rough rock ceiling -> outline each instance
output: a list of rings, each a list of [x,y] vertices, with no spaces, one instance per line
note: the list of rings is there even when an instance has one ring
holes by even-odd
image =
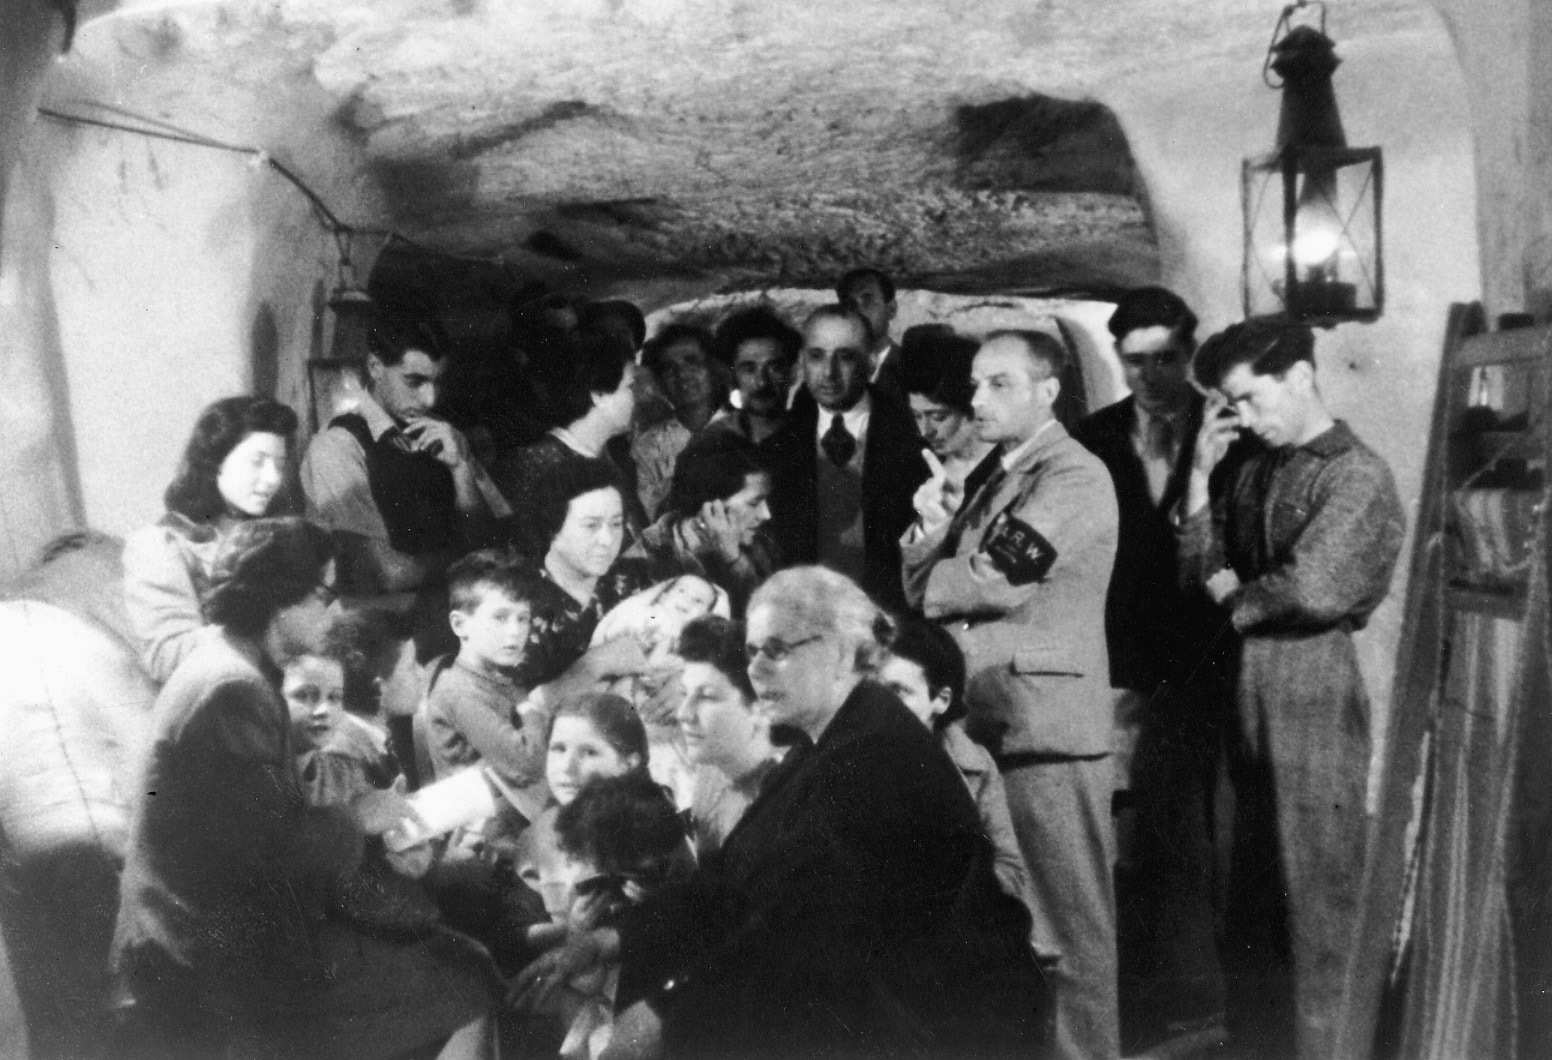
[[[1119,123],[1090,97],[1119,79],[1166,67],[1189,78],[1193,63],[1225,55],[1259,55],[1278,6],[1241,0],[976,0],[785,0],[389,0],[355,4],[331,0],[225,0],[205,4],[206,18],[180,28],[180,50],[229,57],[258,49],[306,54],[315,81],[338,103],[337,118],[365,140],[369,172],[384,188],[395,225],[423,243],[462,254],[501,257],[526,271],[596,280],[700,275],[723,287],[825,283],[854,262],[878,262],[910,283],[947,290],[1028,290],[1138,282],[1156,275],[1157,255],[1141,190]],[[1343,40],[1415,26],[1417,0],[1349,0],[1339,8]],[[119,19],[177,20],[164,4],[124,8]]]

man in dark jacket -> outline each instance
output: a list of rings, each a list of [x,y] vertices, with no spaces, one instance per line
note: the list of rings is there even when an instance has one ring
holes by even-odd
[[[1365,845],[1365,801],[1370,760],[1369,705],[1352,638],[1387,593],[1404,534],[1404,515],[1388,465],[1327,411],[1315,382],[1313,335],[1308,328],[1245,322],[1209,338],[1196,358],[1196,379],[1210,391],[1181,510],[1180,549],[1186,583],[1206,592],[1240,634],[1236,696],[1238,719],[1228,758],[1237,802],[1225,931],[1228,1024],[1237,1052],[1264,1057],[1295,1055],[1301,1060],[1333,1056],[1347,992]],[[1254,435],[1262,447],[1232,454],[1230,443],[1243,431]]]
[[[869,324],[853,310],[836,304],[816,309],[803,327],[804,343],[799,359],[805,385],[782,425],[762,446],[772,472],[772,531],[786,563],[819,563],[852,577],[881,605],[894,610],[903,606],[899,538],[914,520],[913,493],[928,473],[910,411],[901,398],[868,384]]]
[[[1085,418],[1073,435],[1104,462],[1114,483],[1119,515],[1119,545],[1106,603],[1105,625],[1118,722],[1137,731],[1130,775],[1117,774],[1117,788],[1130,790],[1136,813],[1127,872],[1118,877],[1123,956],[1123,984],[1129,971],[1147,980],[1146,1001],[1129,1011],[1129,1030],[1140,1044],[1163,1036],[1170,1029],[1164,1021],[1197,1022],[1222,1010],[1222,987],[1214,938],[1211,808],[1229,691],[1226,653],[1235,640],[1218,610],[1204,595],[1180,587],[1178,547],[1171,514],[1186,489],[1204,400],[1188,380],[1197,317],[1176,294],[1151,286],[1123,294],[1108,323],[1131,395]]]

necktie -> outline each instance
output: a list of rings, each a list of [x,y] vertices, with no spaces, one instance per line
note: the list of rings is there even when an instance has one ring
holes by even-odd
[[[842,415],[838,413],[834,415],[830,426],[820,440],[821,448],[829,460],[838,467],[846,467],[856,452],[857,442],[846,429]]]

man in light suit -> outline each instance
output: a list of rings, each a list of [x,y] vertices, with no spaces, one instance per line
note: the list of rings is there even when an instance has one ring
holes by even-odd
[[[1067,1059],[1108,1060],[1118,1055],[1115,911],[1111,875],[1115,849],[1111,817],[1111,696],[1104,624],[1106,594],[1117,546],[1117,506],[1110,476],[1102,463],[1068,435],[1052,414],[1066,353],[1056,340],[1039,332],[1007,331],[990,335],[974,357],[972,406],[982,438],[997,444],[996,463],[968,497],[957,497],[938,466],[914,498],[919,518],[902,540],[907,600],[950,629],[965,652],[970,679],[967,694],[969,732],[992,751],[1003,777],[1013,822],[1031,872],[1037,907],[1034,911],[1040,945],[1057,953],[1057,1054]]]

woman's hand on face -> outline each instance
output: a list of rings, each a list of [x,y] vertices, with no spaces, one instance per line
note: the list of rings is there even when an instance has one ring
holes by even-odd
[[[741,554],[742,539],[744,535],[743,521],[738,512],[730,507],[726,501],[713,499],[704,504],[697,518],[697,523],[705,538],[713,545],[720,556],[728,562],[735,562]]]

